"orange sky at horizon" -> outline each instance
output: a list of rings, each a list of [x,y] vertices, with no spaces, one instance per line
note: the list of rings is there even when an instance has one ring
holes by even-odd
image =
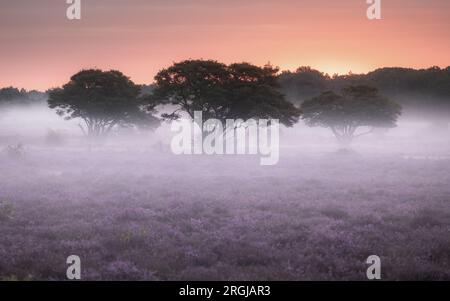
[[[265,65],[268,61],[284,70],[294,70],[300,66],[309,66],[329,74],[364,73],[378,68],[391,66],[417,68],[427,68],[432,66],[447,67],[450,63],[450,0],[382,0],[382,20],[369,21],[366,17],[366,0],[342,0],[338,1],[318,0],[248,0],[244,1],[230,0],[220,2],[211,0],[98,0],[82,1],[82,19],[78,21],[68,21],[65,14],[67,6],[64,0],[18,0],[12,1],[0,0],[0,87],[11,86],[43,90],[65,84],[73,73],[85,68],[118,69],[138,84],[151,83],[155,74],[161,69],[183,59],[213,59],[226,63],[246,61],[258,65]]]

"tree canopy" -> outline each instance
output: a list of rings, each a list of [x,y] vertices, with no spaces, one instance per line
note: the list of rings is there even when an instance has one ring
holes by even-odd
[[[20,89],[13,87],[6,87],[0,89],[0,104],[13,105],[22,105],[33,104],[42,101],[46,100],[46,94],[35,90],[28,91],[24,89]]]
[[[148,103],[144,103],[141,97],[140,86],[135,84],[127,77],[120,72],[115,70],[107,71],[103,71],[95,69],[81,71],[71,77],[70,81],[61,88],[54,89],[49,92],[49,96],[48,103],[50,108],[56,109],[57,113],[67,119],[81,118],[84,122],[84,125],[80,124],[80,127],[86,135],[93,136],[103,135],[109,133],[114,127],[119,126],[156,127],[160,121],[153,115],[155,107]]]
[[[409,113],[413,113],[418,117],[435,121],[436,117],[444,118],[446,121],[450,115],[450,67],[445,68],[433,67],[425,69],[397,68],[399,67],[380,68],[366,74],[351,74],[330,76],[321,72],[308,67],[301,67],[294,72],[283,72],[279,77],[280,84],[282,88],[282,92],[288,96],[288,100],[294,103],[298,104],[325,91],[332,91],[339,93],[345,86],[366,85],[376,87],[384,95],[395,100]]]
[[[195,111],[202,111],[204,120],[212,118],[217,119],[223,122],[227,119],[240,119],[247,120],[251,118],[272,119],[277,119],[286,126],[291,126],[298,121],[300,112],[293,104],[287,101],[279,90],[277,75],[278,69],[271,66],[266,66],[262,68],[246,63],[226,65],[216,61],[206,60],[188,60],[176,64],[159,72],[155,77],[156,85],[153,97],[163,103],[176,106],[176,110],[171,114],[167,114],[163,117],[175,119],[180,117],[179,111],[185,112],[193,119]]]
[[[286,71],[282,72],[279,76],[279,81],[288,100],[294,103],[297,103],[318,95],[322,92],[327,91],[330,87],[331,78],[326,74],[307,66],[297,68],[296,72]]]
[[[302,113],[302,118],[308,126],[314,127],[319,126],[331,129],[336,137],[341,143],[346,144],[350,143],[353,138],[370,132],[375,128],[392,128],[396,126],[397,120],[401,113],[401,108],[398,104],[379,94],[378,89],[368,86],[361,85],[359,86],[350,86],[343,89],[341,95],[331,91],[325,92],[318,96],[304,102],[301,107]],[[369,132],[357,133],[358,128],[365,127],[369,128]]]

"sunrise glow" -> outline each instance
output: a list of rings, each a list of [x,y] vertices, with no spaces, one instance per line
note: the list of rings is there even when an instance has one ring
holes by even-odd
[[[155,74],[175,61],[191,58],[215,59],[226,63],[246,61],[261,66],[269,62],[284,69],[293,70],[300,66],[311,66],[329,74],[339,74],[367,72],[380,67],[394,66],[418,68],[427,68],[434,65],[442,67],[449,65],[450,42],[448,38],[450,11],[450,2],[445,0],[417,1],[408,0],[386,1],[383,7],[383,19],[372,21],[366,18],[366,1],[360,0],[339,1],[311,0],[290,0],[274,1],[258,0],[242,1],[232,0],[219,3],[205,0],[191,1],[134,1],[132,6],[120,0],[83,1],[82,20],[70,21],[65,18],[66,1],[31,1],[17,0],[4,3],[0,12],[0,69],[0,86],[17,86],[32,89],[45,89],[65,83],[71,75],[83,68],[119,69],[138,83],[151,83]]]

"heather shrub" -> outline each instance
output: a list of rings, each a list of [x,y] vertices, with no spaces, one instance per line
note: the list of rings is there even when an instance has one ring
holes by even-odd
[[[23,281],[33,281],[33,277],[30,275],[27,276],[23,278],[19,278],[19,277],[15,275],[12,275],[8,276],[0,277],[0,281],[10,282]]]
[[[0,222],[9,220],[13,218],[14,210],[13,206],[10,203],[0,200]]]
[[[345,211],[339,208],[330,207],[328,208],[324,208],[320,211],[321,213],[329,218],[336,219],[345,219],[349,217],[349,214]]]
[[[367,256],[374,254],[382,258],[382,280],[450,280],[449,197],[450,161],[406,160],[399,156],[337,156],[331,153],[286,157],[275,167],[265,168],[241,158],[199,157],[176,157],[154,152],[114,152],[107,150],[86,151],[82,150],[42,149],[38,147],[28,154],[26,162],[13,162],[6,156],[0,156],[0,199],[7,200],[0,205],[0,280],[24,280],[30,274],[33,280],[66,280],[65,258],[72,253],[82,258],[82,280],[366,280]]]

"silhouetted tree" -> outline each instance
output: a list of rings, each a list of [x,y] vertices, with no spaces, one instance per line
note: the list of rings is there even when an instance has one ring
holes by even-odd
[[[22,91],[18,89],[13,87],[8,87],[0,89],[0,101],[3,103],[11,102],[15,99],[25,98],[23,97],[25,97],[23,93],[20,92]]]
[[[344,145],[349,145],[354,138],[372,132],[374,128],[392,128],[396,126],[397,120],[401,113],[401,107],[396,103],[380,95],[377,89],[369,86],[350,86],[343,89],[341,96],[332,91],[325,92],[318,96],[304,102],[301,107],[302,113],[302,118],[308,126],[314,127],[318,126],[330,128],[340,143]],[[357,132],[360,127],[366,127],[370,130],[360,133]]]
[[[223,122],[227,119],[240,119],[247,120],[251,118],[279,119],[281,123],[287,126],[291,126],[297,122],[300,114],[299,110],[292,104],[286,101],[280,92],[276,76],[278,69],[268,66],[262,68],[246,63],[227,65],[212,60],[188,60],[176,64],[159,72],[155,77],[156,85],[153,97],[164,103],[176,106],[176,110],[171,114],[164,115],[165,118],[175,119],[180,117],[179,112],[184,111],[193,119],[195,111],[202,111],[204,120],[214,118]]]
[[[310,67],[300,67],[294,72],[286,71],[281,73],[279,76],[279,82],[282,88],[283,93],[286,95],[288,100],[294,103],[300,103],[325,91],[329,90],[331,81],[328,75],[321,72]]]
[[[159,124],[159,120],[151,114],[154,113],[154,106],[148,103],[144,103],[140,97],[140,86],[135,84],[127,77],[118,71],[105,71],[90,69],[92,70],[84,70],[72,76],[70,81],[61,88],[54,89],[49,92],[49,96],[48,103],[50,108],[55,108],[58,114],[68,120],[76,118],[80,118],[84,121],[84,125],[80,124],[83,133],[89,136],[97,136],[107,134],[116,126],[147,126],[154,127]]]

